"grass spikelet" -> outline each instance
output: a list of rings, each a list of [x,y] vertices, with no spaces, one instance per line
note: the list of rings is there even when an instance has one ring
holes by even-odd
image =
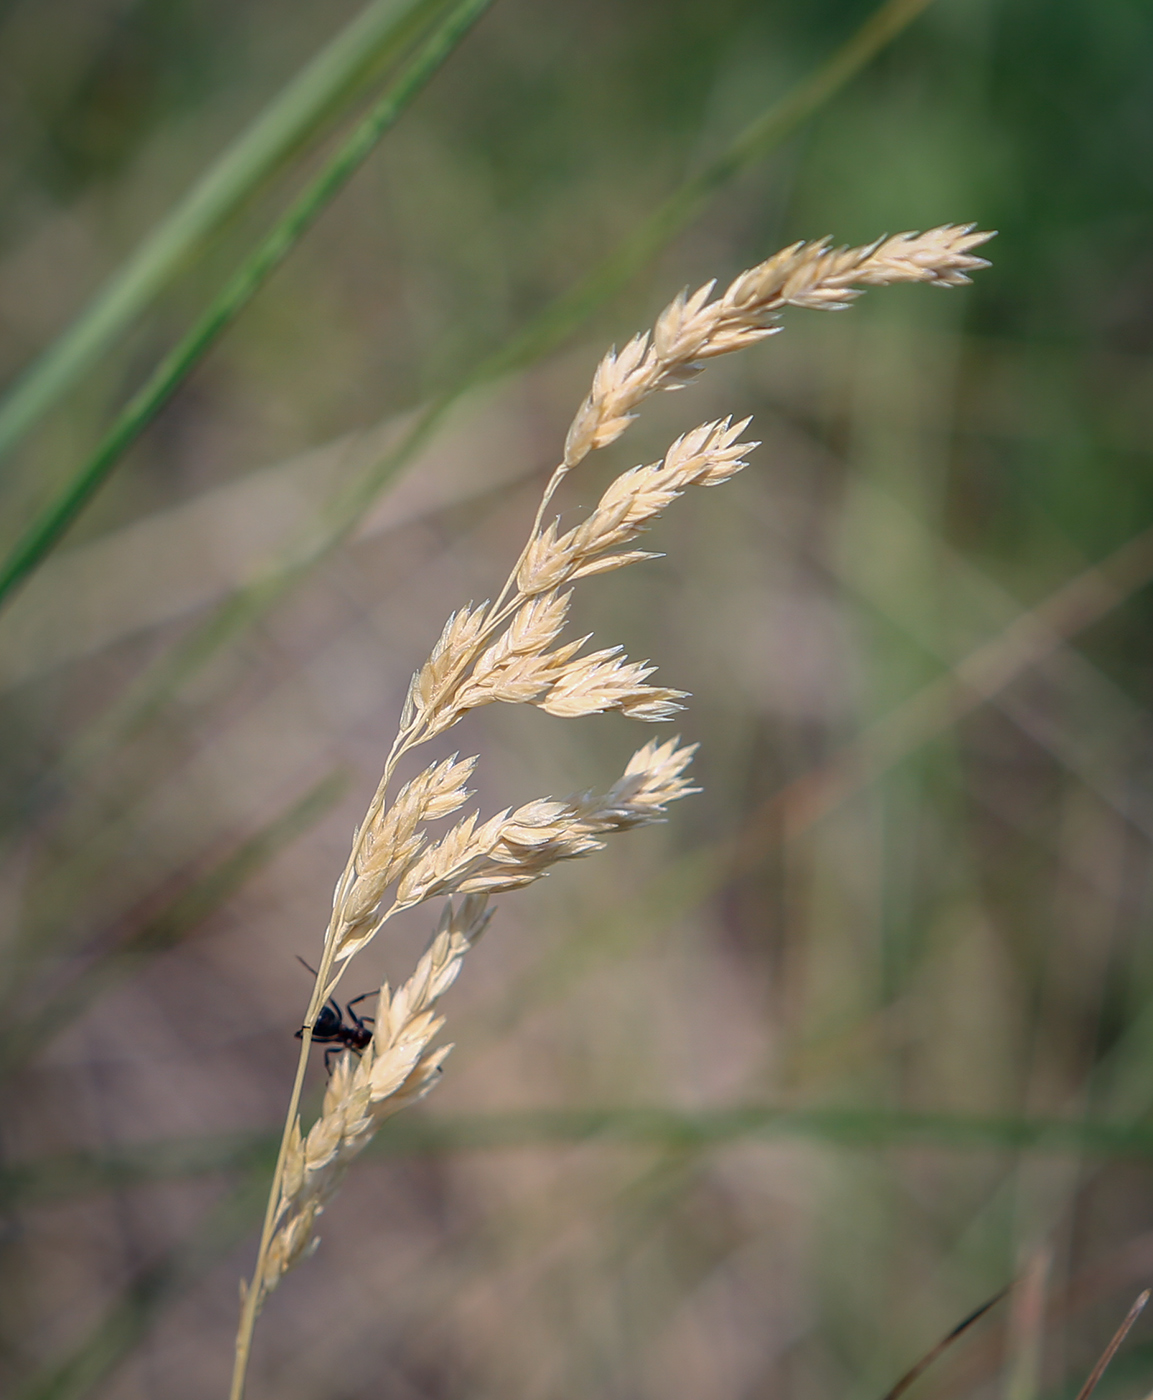
[[[700,371],[702,361],[753,345],[780,329],[775,323],[785,306],[830,310],[844,309],[866,288],[905,282],[929,282],[952,287],[969,281],[967,274],[988,264],[970,251],[993,236],[970,225],[946,225],[922,233],[905,233],[856,248],[830,248],[828,239],[794,244],[738,276],[716,301],[708,301],[715,283],[709,282],[692,294],[682,293],[659,315],[652,335],[635,336],[620,353],[610,349],[597,368],[590,393],[575,416],[565,442],[564,467],[572,468],[591,452],[614,442],[627,428],[643,400],[659,390],[680,389]]]

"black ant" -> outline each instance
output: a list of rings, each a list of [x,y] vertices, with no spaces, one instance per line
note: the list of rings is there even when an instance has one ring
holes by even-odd
[[[325,1053],[325,1068],[331,1074],[331,1056],[346,1048],[359,1056],[372,1040],[373,1032],[370,1027],[375,1018],[358,1016],[353,1009],[356,1005],[374,995],[374,992],[366,992],[348,1002],[343,1013],[335,998],[330,997],[317,1016],[312,1035],[312,1042],[320,1044],[327,1044],[331,1047]],[[301,958],[297,958],[315,977],[317,972]],[[303,1027],[295,1033],[295,1038],[303,1038],[304,1031]],[[352,1024],[345,1024],[345,1014]]]

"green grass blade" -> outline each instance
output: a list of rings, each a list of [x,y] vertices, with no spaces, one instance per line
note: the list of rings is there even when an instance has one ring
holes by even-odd
[[[336,771],[317,783],[279,815],[190,882],[127,937],[30,1015],[21,1018],[18,1013],[27,991],[20,981],[5,987],[2,1001],[4,1033],[0,1040],[0,1075],[11,1072],[40,1050],[56,1031],[68,1026],[97,997],[132,976],[151,959],[185,938],[279,853],[323,816],[345,790],[347,777]]]
[[[617,293],[705,208],[712,197],[739,175],[769,154],[817,112],[927,8],[933,0],[886,0],[825,62],[781,100],[772,104],[740,133],[719,156],[688,180],[644,221],[603,264],[553,304],[505,347],[478,367],[468,386],[521,368],[555,347],[596,309]]]
[[[0,1168],[0,1201],[13,1206],[48,1204],[111,1190],[259,1167],[270,1173],[275,1160],[277,1141],[268,1132],[175,1138],[168,1141],[121,1145],[105,1151],[66,1153],[22,1163],[9,1162]]]
[[[978,1116],[961,1114],[837,1108],[784,1108],[756,1105],[689,1113],[663,1108],[563,1109],[444,1115],[420,1112],[399,1115],[386,1124],[368,1149],[370,1156],[414,1156],[580,1144],[671,1150],[696,1150],[754,1138],[815,1141],[851,1149],[927,1147],[950,1151],[981,1151],[1136,1160],[1153,1159],[1153,1124]],[[8,1163],[0,1173],[0,1198],[6,1206],[55,1202],[105,1190],[216,1173],[274,1161],[276,1140],[267,1134],[233,1134],[127,1145],[109,1151],[67,1154],[26,1163]]]
[[[850,1147],[929,1146],[953,1150],[993,1150],[1137,1158],[1153,1157],[1153,1128],[1150,1124],[988,1117],[943,1113],[831,1108],[792,1109],[758,1105],[693,1113],[659,1108],[535,1111],[439,1118],[431,1114],[402,1115],[391,1121],[374,1144],[373,1150],[390,1154],[475,1150],[580,1142],[675,1148],[699,1148],[751,1137],[806,1138]]]
[[[53,548],[115,466],[121,456],[173,394],[178,386],[311,226],[493,0],[462,0],[417,52],[398,77],[219,294],[199,320],[166,357],[117,418],[96,451],[22,535],[0,567],[0,601],[14,589]]]
[[[846,1109],[778,1109],[756,1106],[693,1114],[661,1109],[560,1110],[445,1117],[415,1113],[388,1122],[369,1149],[375,1154],[404,1155],[585,1143],[694,1151],[755,1136],[806,1138],[854,1148],[912,1146],[1148,1158],[1153,1156],[1153,1127],[1145,1124],[1109,1124]],[[81,1344],[64,1361],[37,1376],[17,1393],[18,1400],[80,1400],[124,1358],[148,1331],[162,1308],[186,1291],[255,1225],[263,1205],[266,1172],[276,1148],[272,1137],[232,1137],[126,1147],[115,1154],[89,1154],[5,1169],[0,1181],[0,1194],[6,1205],[67,1199],[85,1192],[240,1167],[245,1180],[213,1210],[191,1239],[140,1276]]]
[[[374,0],[295,77],[209,169],[64,332],[18,379],[0,404],[0,458],[4,458],[45,413],[123,333],[165,285],[223,224],[380,69],[394,62],[447,0]]]
[[[119,734],[147,720],[173,690],[232,638],[240,633],[349,536],[365,513],[431,438],[450,411],[474,388],[526,366],[557,346],[631,278],[732,179],[776,148],[907,27],[933,0],[886,0],[822,66],[742,131],[714,161],[678,189],[600,267],[534,318],[521,332],[436,397],[419,416],[399,444],[338,496],[311,536],[292,551],[292,557],[232,595],[180,644],[137,681],[88,736],[80,762],[114,742]]]

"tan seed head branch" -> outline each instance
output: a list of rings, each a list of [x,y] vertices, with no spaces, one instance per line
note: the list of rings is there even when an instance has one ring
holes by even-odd
[[[690,486],[718,486],[742,469],[753,442],[740,440],[749,420],[707,422],[675,440],[662,460],[620,474],[584,521],[563,533],[557,521],[543,524],[546,508],[562,478],[591,452],[619,439],[648,395],[688,384],[709,360],[774,335],[783,308],[842,309],[865,288],[909,281],[958,286],[986,262],[971,251],[992,235],[956,225],[884,238],[862,248],[832,248],[827,241],[795,244],[736,278],[720,296],[710,301],[714,283],[675,298],[652,329],[605,355],[567,435],[563,459],[550,480],[525,548],[495,602],[461,608],[450,617],[428,660],[413,676],[384,773],[336,887],[322,961],[305,1021],[302,1054],[254,1277],[245,1294],[233,1397],[240,1397],[253,1324],[264,1297],[314,1245],[314,1225],[351,1162],[388,1116],[429,1092],[451,1047],[430,1047],[443,1022],[435,1007],[488,922],[487,895],[529,885],[557,863],[600,850],[607,835],[662,819],[667,804],[693,791],[683,774],[695,748],[652,741],[637,751],[621,778],[603,795],[537,800],[482,821],[470,814],[434,840],[428,825],[463,808],[477,757],[438,759],[387,799],[398,761],[416,747],[446,732],[470,710],[495,702],[532,704],[562,718],[614,711],[640,720],[667,721],[678,711],[685,692],[649,683],[654,667],[629,661],[618,646],[582,653],[588,637],[561,642],[575,582],[655,556],[629,546]],[[330,1079],[319,1119],[305,1135],[296,1116],[312,1027],[348,964],[395,913],[441,896],[449,898],[434,938],[409,981],[395,993],[381,987],[371,1042],[359,1057],[345,1052]]]

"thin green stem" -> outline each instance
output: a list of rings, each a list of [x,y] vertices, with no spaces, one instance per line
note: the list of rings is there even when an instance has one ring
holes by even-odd
[[[270,177],[321,129],[339,107],[356,96],[368,80],[398,57],[448,0],[373,0],[299,72],[225,151],[102,288],[67,329],[22,375],[0,403],[0,458],[5,457],[56,401],[109,349],[165,285]]]
[[[463,0],[420,49],[385,95],[380,99],[220,293],[199,320],[166,357],[117,418],[95,452],[23,534],[0,567],[0,600],[4,600],[53,548],[105,480],[120,457],[157,414],[192,369],[294,247],[493,0]]]

